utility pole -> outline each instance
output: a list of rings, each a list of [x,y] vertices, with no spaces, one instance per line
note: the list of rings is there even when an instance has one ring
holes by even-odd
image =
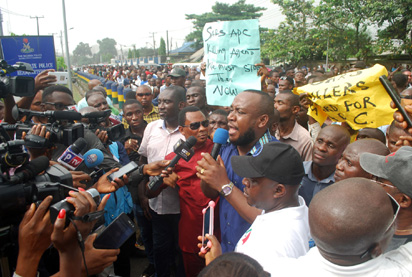
[[[153,41],[153,49],[154,53],[153,51],[153,56],[156,56],[155,49],[156,49],[155,46],[155,39],[154,34],[156,33],[152,32],[151,35],[152,33]]]
[[[64,51],[63,44],[63,40],[62,29],[60,32],[60,41],[61,45],[62,57],[64,57]]]
[[[71,69],[70,56],[68,42],[68,34],[66,20],[65,1],[66,0],[62,0],[63,18],[64,27],[65,37],[65,44],[67,60],[68,74],[69,89],[73,92],[72,83]]]
[[[166,30],[167,44],[166,42],[167,48],[167,56],[169,56],[169,43],[168,34],[168,30]]]
[[[37,22],[37,34],[39,37],[39,18],[44,18],[44,16],[38,17],[40,16],[32,16],[34,17],[30,16],[31,19],[34,19],[35,18]]]
[[[0,36],[3,36],[3,29],[2,25],[3,21],[3,16],[1,12],[1,8],[0,11]]]

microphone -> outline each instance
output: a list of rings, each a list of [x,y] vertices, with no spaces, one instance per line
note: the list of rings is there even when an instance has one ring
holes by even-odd
[[[76,170],[78,166],[82,163],[84,159],[80,153],[81,152],[87,147],[87,143],[85,139],[81,137],[80,137],[70,146],[69,146],[57,160],[59,163],[67,167],[71,170]]]
[[[36,158],[31,161],[26,165],[22,167],[17,170],[14,176],[11,176],[10,181],[13,184],[24,183],[30,180],[49,167],[49,159],[45,156],[41,156]]]
[[[97,149],[92,149],[88,151],[83,155],[85,165],[89,168],[93,168],[93,172],[89,175],[93,181],[93,184],[97,182],[101,176],[105,174],[104,170],[97,167],[102,163],[103,159],[104,161],[104,156],[101,150]]]
[[[12,117],[17,121],[20,117],[25,115],[30,118],[34,116],[41,117],[45,117],[52,118],[56,120],[71,120],[69,121],[77,120],[81,120],[83,116],[79,113],[74,111],[49,111],[41,112],[24,109],[19,109],[16,105],[12,110]]]
[[[218,128],[215,132],[213,138],[214,145],[212,150],[211,152],[211,156],[216,160],[219,153],[222,145],[226,144],[229,137],[228,130],[222,128]]]
[[[196,144],[197,140],[194,136],[190,136],[187,140],[188,141],[184,142],[180,140],[175,144],[174,149],[174,153],[176,153],[176,155],[170,163],[165,169],[170,168],[175,166],[180,159],[181,158],[182,158],[187,161],[191,159],[194,154],[194,152],[191,148]],[[157,190],[163,183],[163,177],[159,176],[155,176],[148,185],[149,189],[152,190]]]

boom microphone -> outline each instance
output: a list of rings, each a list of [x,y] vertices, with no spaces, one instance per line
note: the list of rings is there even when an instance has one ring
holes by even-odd
[[[179,140],[174,147],[174,151],[176,155],[170,163],[165,169],[167,169],[175,166],[180,159],[181,158],[182,158],[187,161],[189,161],[194,154],[194,152],[191,148],[196,144],[197,140],[194,136],[192,136],[188,138],[186,142]],[[163,177],[159,176],[155,176],[148,185],[149,189],[152,190],[157,190],[163,183]]]
[[[30,180],[49,167],[49,159],[45,156],[41,156],[36,158],[31,161],[26,165],[20,168],[16,171],[15,175],[10,178],[10,182],[13,184],[24,183]]]
[[[216,160],[218,155],[220,151],[221,146],[224,144],[226,144],[229,137],[228,130],[222,128],[218,128],[215,132],[213,138],[214,145],[212,150],[211,152],[211,156]]]
[[[57,160],[59,163],[65,166],[74,171],[82,163],[84,159],[80,153],[81,152],[85,149],[87,145],[87,141],[84,138],[80,137],[70,146],[69,146]]]

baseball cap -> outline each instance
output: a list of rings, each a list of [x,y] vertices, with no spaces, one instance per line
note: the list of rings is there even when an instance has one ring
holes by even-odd
[[[186,77],[186,71],[180,68],[174,68],[168,75],[168,76],[177,77]]]
[[[365,153],[361,154],[360,160],[360,164],[363,169],[367,172],[381,178],[388,180],[397,188],[403,193],[407,195],[412,198],[412,184],[410,180],[410,174],[412,171],[412,147],[408,146],[403,146],[397,151],[386,156],[379,155],[370,153]]]
[[[271,142],[266,144],[252,155],[244,156],[232,156],[231,161],[232,167],[235,173],[241,177],[253,178],[264,177],[285,185],[299,185],[305,173],[301,156],[292,146],[281,142]]]

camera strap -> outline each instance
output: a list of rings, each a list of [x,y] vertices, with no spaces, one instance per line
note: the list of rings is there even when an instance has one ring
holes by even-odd
[[[24,140],[25,142],[25,146],[28,148],[40,149],[44,148],[48,148],[52,146],[52,144],[49,139],[47,139],[44,137],[32,134],[27,134]]]
[[[97,211],[89,213],[85,215],[79,217],[75,216],[72,216],[72,219],[75,220],[79,220],[85,222],[91,222],[96,220],[103,216],[105,211],[103,210],[99,211]]]

